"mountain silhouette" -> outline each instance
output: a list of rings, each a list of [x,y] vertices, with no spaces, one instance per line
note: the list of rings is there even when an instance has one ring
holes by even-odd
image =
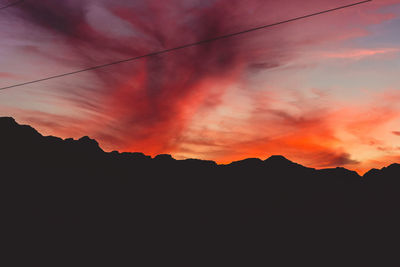
[[[265,160],[249,159],[218,166],[215,162],[194,159],[176,160],[169,155],[159,155],[153,158],[140,153],[104,152],[96,141],[87,137],[77,140],[43,136],[30,126],[20,125],[12,118],[0,118],[1,201],[2,241],[5,246],[3,253],[11,256],[12,262],[4,266],[291,266],[298,265],[331,266],[397,266],[396,261],[400,222],[400,165],[394,164],[380,170],[373,169],[361,177],[356,172],[341,168],[319,170],[302,166],[281,156],[273,156]]]

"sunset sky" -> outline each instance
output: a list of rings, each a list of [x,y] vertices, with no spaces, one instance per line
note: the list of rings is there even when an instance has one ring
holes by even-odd
[[[362,5],[207,44],[35,84],[0,91],[0,116],[13,116],[19,123],[30,124],[43,134],[77,138],[87,135],[97,140],[105,151],[120,151],[141,152],[153,156],[163,153],[172,154],[176,159],[193,158],[207,159],[225,163],[250,157],[266,158],[277,153],[304,165],[317,168],[342,166],[362,173],[371,168],[379,168],[400,161],[400,0],[375,0]],[[22,4],[0,11],[0,87],[42,78],[186,44],[357,2],[349,0],[140,0],[27,0]],[[5,6],[13,0],[0,0],[0,6]]]

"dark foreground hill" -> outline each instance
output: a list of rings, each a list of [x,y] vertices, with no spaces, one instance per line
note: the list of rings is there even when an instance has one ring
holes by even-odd
[[[363,177],[354,172],[342,168],[319,170],[304,167],[279,156],[274,156],[266,160],[248,159],[227,165],[218,165],[211,161],[189,160],[178,161],[166,154],[152,158],[140,153],[106,153],[99,148],[97,142],[86,137],[79,140],[44,137],[31,127],[18,125],[12,118],[0,118],[1,208],[3,255],[13,260],[3,266],[256,266],[398,266],[397,256],[399,247],[400,209],[400,166],[395,164],[381,170],[372,170]]]

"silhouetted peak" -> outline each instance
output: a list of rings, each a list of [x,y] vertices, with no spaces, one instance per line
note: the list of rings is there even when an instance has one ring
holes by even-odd
[[[397,174],[397,172],[400,172],[400,164],[395,163],[385,167],[378,169],[374,168],[370,170],[363,175],[364,178],[377,177],[375,176],[384,175],[393,172]]]
[[[380,170],[375,168],[374,168],[370,170],[363,175],[363,178],[369,178],[369,177],[378,175],[380,172]]]
[[[100,149],[99,144],[96,140],[92,139],[87,136],[85,136],[76,141],[79,145],[83,146],[88,149],[98,150]]]
[[[400,169],[400,164],[395,163],[393,164],[392,164],[385,168],[387,169],[396,170]]]
[[[273,155],[265,160],[264,162],[270,164],[281,164],[279,165],[285,164],[290,165],[296,163],[294,163],[283,156],[279,155]]]
[[[393,178],[397,178],[399,177],[400,169],[400,164],[396,164],[396,163],[383,168],[377,172],[379,173],[387,178],[389,177]]]
[[[2,133],[4,134],[6,133],[15,137],[19,136],[20,139],[23,136],[28,138],[42,136],[42,135],[35,130],[35,129],[28,125],[21,125],[16,122],[14,118],[10,117],[0,117],[0,128]]]
[[[17,126],[18,124],[15,120],[14,118],[10,117],[0,117],[0,126],[3,127]]]
[[[156,155],[158,156],[154,157],[154,160],[159,161],[165,161],[163,162],[170,161],[175,161],[175,160],[171,155],[167,154],[159,154],[161,155]]]
[[[72,139],[74,138],[68,138],[63,141],[68,145],[71,145],[72,147],[79,146],[83,153],[85,150],[86,152],[90,151],[94,151],[96,152],[100,150],[102,151],[103,150],[99,147],[99,143],[96,140],[92,139],[87,136],[85,136],[77,140]]]
[[[83,136],[85,137],[80,138],[78,141],[82,143],[87,143],[94,144],[98,145],[98,142],[96,140],[92,139],[87,136]]]
[[[239,166],[248,167],[261,166],[263,162],[261,159],[257,158],[248,158],[243,160],[237,161],[235,161],[227,165],[230,166],[234,167]]]

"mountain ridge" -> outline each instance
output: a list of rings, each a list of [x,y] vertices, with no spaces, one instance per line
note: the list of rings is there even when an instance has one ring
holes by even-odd
[[[66,144],[83,148],[91,149],[95,152],[99,152],[118,157],[119,156],[123,157],[126,159],[132,156],[132,158],[136,158],[140,157],[148,159],[157,160],[170,158],[170,160],[181,161],[189,161],[187,160],[206,163],[219,166],[231,166],[236,165],[236,166],[247,163],[254,164],[276,164],[282,166],[300,166],[306,168],[323,171],[335,170],[349,172],[357,174],[361,178],[368,174],[369,175],[373,172],[378,171],[382,171],[393,165],[398,165],[395,163],[380,169],[374,168],[366,172],[362,176],[355,171],[342,167],[323,168],[321,169],[309,167],[294,162],[281,155],[272,155],[264,160],[257,158],[248,158],[231,162],[227,164],[219,164],[214,161],[202,159],[190,158],[179,160],[175,159],[172,155],[166,154],[162,154],[152,157],[140,152],[123,152],[117,151],[105,152],[100,146],[97,140],[93,139],[88,136],[84,136],[78,139],[68,138],[64,139],[54,136],[44,136],[41,134],[34,128],[29,125],[25,125],[19,124],[13,117],[0,117],[0,129],[2,129],[2,133],[4,136],[4,129],[13,129],[23,133],[28,136],[30,134],[35,138],[41,137],[45,140],[55,142],[63,142]]]

